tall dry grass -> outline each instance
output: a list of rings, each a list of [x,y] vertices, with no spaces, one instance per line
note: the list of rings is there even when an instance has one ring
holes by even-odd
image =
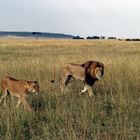
[[[47,39],[49,40],[41,39],[37,40],[31,39],[0,39],[0,80],[7,74],[12,76],[18,79],[35,80],[39,81],[41,91],[40,95],[35,96],[33,95],[29,95],[29,103],[35,111],[31,113],[24,111],[23,106],[17,109],[15,107],[17,101],[16,97],[12,102],[11,97],[7,97],[7,106],[5,107],[1,104],[0,111],[0,140],[50,140],[64,139],[73,140],[93,140],[136,140],[140,139],[140,91],[139,87],[140,79],[140,42],[110,41],[106,40],[92,41],[82,40],[78,41],[74,40],[59,40]],[[75,81],[68,86],[65,94],[60,93],[59,83],[54,85],[50,83],[50,80],[58,77],[60,73],[60,68],[65,62],[82,63],[88,60],[95,60],[103,62],[105,66],[105,72],[104,79],[96,83],[93,88],[94,93],[94,97],[89,97],[85,94],[81,96],[78,95],[79,90],[83,88],[83,84],[79,81]]]

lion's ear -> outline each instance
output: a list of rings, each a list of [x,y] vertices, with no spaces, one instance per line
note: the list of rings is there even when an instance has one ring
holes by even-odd
[[[104,64],[100,62],[99,61],[99,65],[103,68],[104,68]]]

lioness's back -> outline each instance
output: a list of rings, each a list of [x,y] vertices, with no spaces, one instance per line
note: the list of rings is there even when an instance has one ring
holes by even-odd
[[[15,92],[14,93],[21,91],[19,92],[24,92],[26,90],[25,87],[26,82],[23,80],[18,80],[8,76],[6,76],[1,82],[2,91],[3,90],[7,90],[11,92]]]

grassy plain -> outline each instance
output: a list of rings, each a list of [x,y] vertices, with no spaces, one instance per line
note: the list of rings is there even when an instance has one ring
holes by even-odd
[[[15,97],[13,103],[11,98],[7,96],[7,106],[0,105],[0,139],[3,140],[103,140],[140,140],[140,69],[140,42],[131,42],[112,40],[100,40],[96,41],[90,40],[67,40],[41,39],[37,40],[33,39],[12,39],[0,38],[0,80],[8,74],[18,79],[34,80],[38,80],[40,85],[41,94],[36,96],[32,95],[29,95],[29,103],[35,111],[31,113],[24,111],[23,106],[17,109],[15,107],[17,100]],[[69,62],[78,63],[82,63],[88,60],[95,60],[103,62],[105,66],[105,72],[104,79],[96,83],[93,88],[94,93],[94,97],[89,97],[85,94],[79,97],[79,89],[83,89],[83,84],[79,81],[75,81],[68,86],[65,95],[60,92],[59,84],[51,84],[50,81],[58,77],[60,73],[60,69],[63,64]]]

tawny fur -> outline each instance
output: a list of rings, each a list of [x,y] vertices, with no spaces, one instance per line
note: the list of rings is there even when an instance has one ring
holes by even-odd
[[[22,80],[18,80],[8,76],[4,78],[1,82],[2,98],[1,96],[0,103],[4,100],[5,105],[6,103],[6,97],[8,94],[9,92],[11,96],[14,96],[19,98],[18,102],[16,107],[17,107],[22,103],[27,110],[30,111],[32,110],[27,101],[27,94],[30,92],[35,93],[39,92],[39,86],[37,82],[38,81],[32,81]]]
[[[75,78],[82,81],[83,82],[85,86],[83,90],[81,90],[81,94],[82,93],[87,91],[90,97],[91,96],[93,95],[91,86],[93,86],[96,81],[97,81],[103,76],[104,72],[104,67],[103,63],[96,61],[88,61],[82,64],[72,64],[74,63],[65,64],[62,68],[60,80],[61,80],[61,89],[62,93],[64,90],[64,86],[66,86],[69,82],[72,79],[70,78]],[[54,82],[54,80],[51,81]]]

